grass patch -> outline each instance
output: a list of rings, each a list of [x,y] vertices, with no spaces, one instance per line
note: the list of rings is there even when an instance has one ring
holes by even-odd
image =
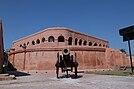
[[[131,71],[130,70],[120,71],[110,70],[112,71],[107,70],[109,71],[85,71],[85,74],[93,74],[106,75],[111,75],[124,76],[131,76]]]

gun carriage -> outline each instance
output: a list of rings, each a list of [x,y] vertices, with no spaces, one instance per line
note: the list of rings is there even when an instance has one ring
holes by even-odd
[[[65,76],[69,77],[68,72],[69,71],[73,72],[73,68],[74,68],[75,78],[77,78],[77,71],[78,63],[76,57],[76,53],[73,54],[75,55],[70,55],[70,50],[66,48],[62,50],[62,55],[60,55],[58,51],[57,56],[57,61],[55,65],[56,66],[56,70],[57,78],[59,78],[59,69],[60,67],[62,72],[66,72],[68,74]]]

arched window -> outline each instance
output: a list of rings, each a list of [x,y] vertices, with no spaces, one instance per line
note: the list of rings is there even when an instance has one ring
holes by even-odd
[[[25,42],[23,45],[24,46],[26,46]]]
[[[43,36],[42,41],[43,42],[45,42],[45,38]]]
[[[27,42],[27,45],[29,45],[29,42]]]
[[[59,36],[58,38],[58,42],[64,42],[65,41],[63,36]]]
[[[89,42],[89,46],[92,46],[92,42]]]
[[[75,41],[75,45],[77,45],[78,39],[76,37]]]
[[[94,46],[97,46],[97,43],[95,43]]]
[[[32,45],[35,45],[35,43],[36,42],[32,41]]]
[[[36,42],[38,45],[40,42],[40,40],[38,38]]]
[[[22,44],[20,44],[20,47],[22,47]]]
[[[72,45],[72,37],[69,37],[68,40],[68,45]]]
[[[55,37],[51,36],[48,38],[48,42],[54,42],[54,38]]]
[[[80,38],[79,43],[79,45],[82,45],[82,40]]]
[[[98,45],[101,46],[101,44]]]
[[[83,45],[86,45],[87,43],[87,41],[85,41],[84,40]]]

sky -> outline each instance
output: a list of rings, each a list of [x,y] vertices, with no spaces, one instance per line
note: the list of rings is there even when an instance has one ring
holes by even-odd
[[[117,50],[121,49],[125,49],[128,54],[128,46],[127,42],[123,42],[122,38],[119,34],[119,29],[133,25],[134,25],[134,0],[0,0],[0,17],[2,18],[3,28],[4,42],[4,46],[5,50],[11,48],[12,46],[12,41],[17,40],[23,37],[28,36],[32,34],[51,27],[64,27],[69,28],[76,31],[88,34],[92,36],[93,36],[104,39],[109,41],[109,47]],[[134,53],[134,42],[133,40],[131,41],[132,53]]]

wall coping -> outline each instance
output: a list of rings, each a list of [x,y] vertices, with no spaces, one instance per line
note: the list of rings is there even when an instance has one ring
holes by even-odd
[[[79,32],[68,28],[62,27],[53,27],[51,28],[47,28],[43,30],[30,35],[19,39],[12,42],[15,43],[17,42],[31,37],[42,33],[47,31],[56,30],[65,30],[70,32],[74,32],[74,33],[86,36],[96,39],[101,40],[107,42],[109,42],[107,40],[103,40],[103,39],[92,36],[88,35],[84,33]]]
[[[35,48],[31,48],[24,50],[25,49],[19,50],[17,50],[13,52],[13,51],[9,53],[9,55],[14,54],[26,52],[32,52],[45,51],[61,51],[65,48],[67,48],[71,51],[94,51],[98,52],[96,51],[101,52],[105,52],[106,50],[106,48],[102,47],[83,47],[79,46],[77,47],[73,46],[75,47],[71,46],[67,46],[63,47],[54,47],[48,48],[50,47]]]

